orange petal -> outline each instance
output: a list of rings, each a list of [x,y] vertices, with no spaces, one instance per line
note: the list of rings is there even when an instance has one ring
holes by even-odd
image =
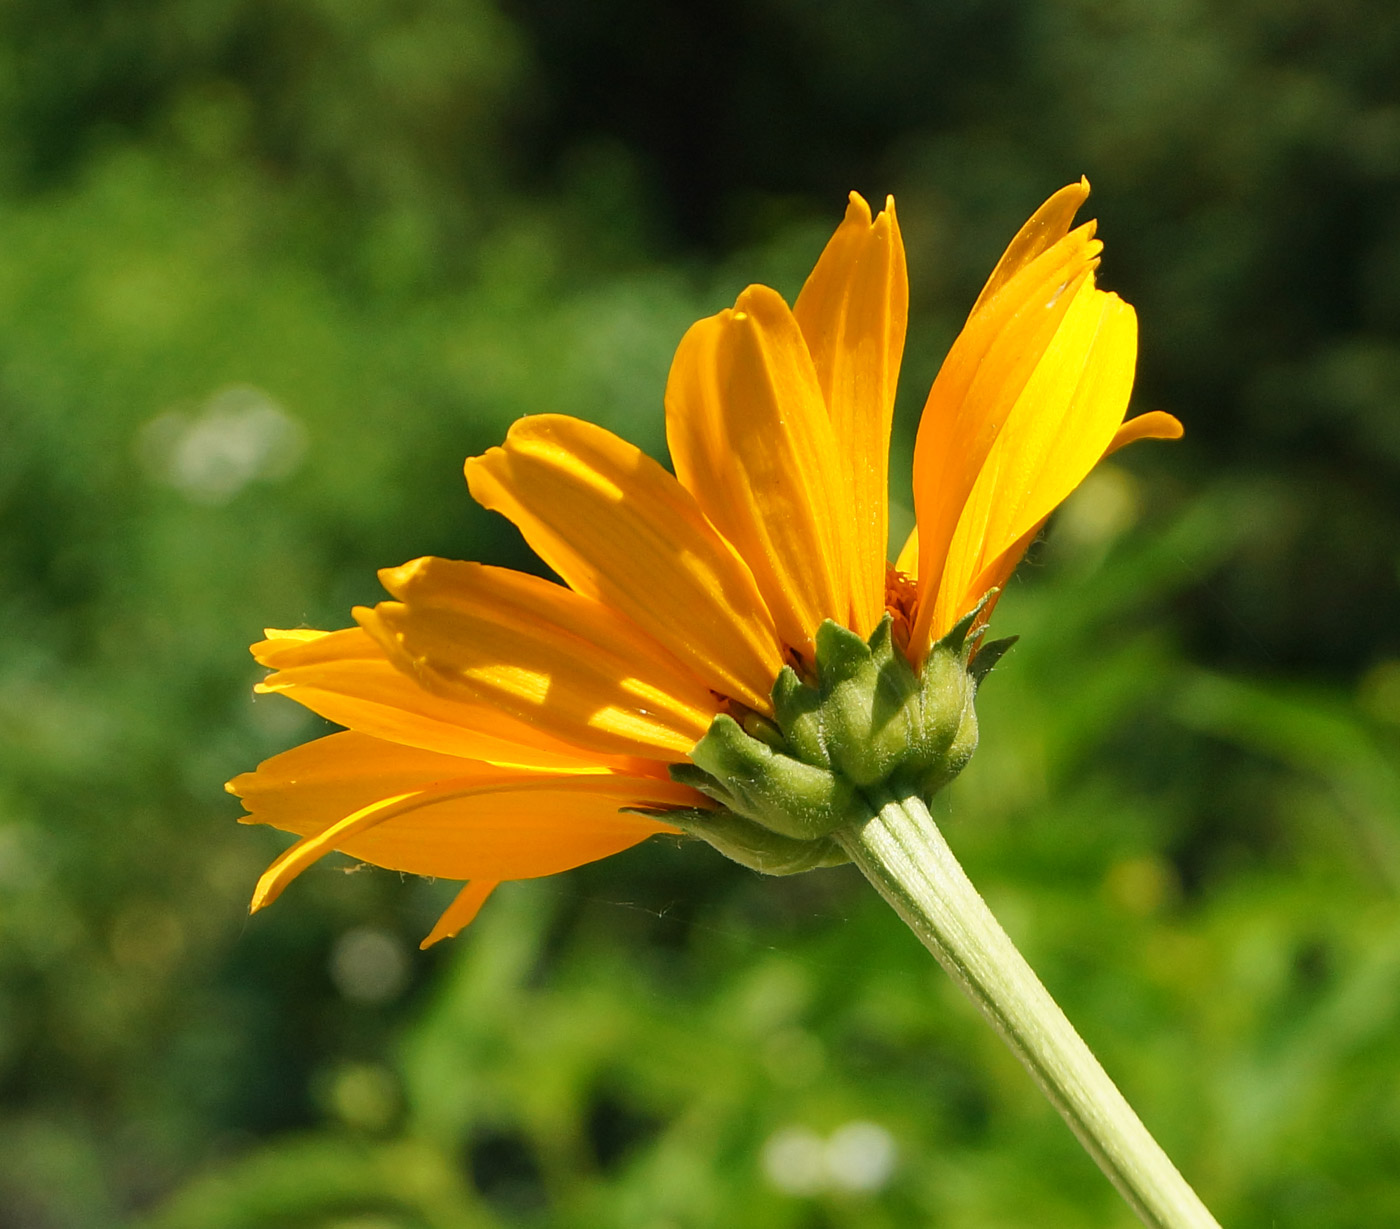
[[[335,632],[288,638],[281,633],[252,647],[255,658],[278,671],[256,686],[257,692],[283,694],[329,720],[365,734],[414,747],[497,764],[552,768],[562,771],[608,766],[620,769],[636,767],[638,761],[622,757],[605,757],[553,738],[491,706],[443,697],[428,691],[390,662],[383,649],[360,626]]]
[[[1122,421],[1131,390],[1136,356],[1137,327],[1134,310],[1114,295],[1095,290],[1091,278],[1080,285],[1061,324],[1007,418],[966,503],[948,553],[931,620],[930,639],[937,639],[982,597],[983,570],[1038,527],[1104,455]]]
[[[324,631],[313,629],[282,629],[264,628],[264,635],[267,642],[279,641],[286,642],[314,642],[330,634]]]
[[[699,797],[674,785],[670,796],[663,796],[664,783],[649,779],[610,776],[585,777],[536,774],[528,779],[439,789],[433,797],[425,794],[419,806],[345,844],[344,853],[411,874],[418,865],[436,867],[431,873],[447,878],[524,879],[554,874],[618,853],[657,833],[678,831],[666,823],[622,810],[636,806],[695,805]]]
[[[669,781],[604,773],[589,775],[502,768],[406,748],[347,731],[300,746],[273,758],[228,784],[250,810],[249,822],[264,823],[300,834],[304,838],[278,858],[261,879],[252,901],[255,910],[269,904],[295,876],[332,848],[391,870],[456,879],[498,881],[546,876],[625,849],[654,833],[675,831],[662,821],[620,811],[625,807],[709,806],[699,794]]]
[[[474,919],[487,898],[499,884],[492,881],[476,880],[464,886],[437,921],[428,935],[420,944],[420,950],[424,950],[442,940],[454,937]]]
[[[473,768],[486,772],[490,767],[451,756],[396,744],[355,732],[340,732],[306,743],[264,761],[255,771],[236,776],[225,788],[242,799],[251,814],[244,822],[265,824],[304,835],[318,832],[369,804],[391,796],[417,792],[435,780],[452,778]],[[522,772],[526,770],[497,768],[497,772]]]
[[[868,637],[883,614],[888,533],[888,451],[896,388],[907,324],[908,283],[904,251],[892,197],[873,222],[866,201],[853,191],[845,218],[827,245],[792,309],[809,349],[833,428],[845,506],[851,529],[851,588],[853,604],[850,627]]]
[[[667,435],[677,475],[710,520],[748,563],[784,642],[810,656],[814,632],[826,618],[847,622],[851,608],[850,565],[852,530],[836,492],[841,490],[841,462],[815,369],[796,320],[778,293],[755,285],[742,292],[734,308],[696,323],[684,336],[674,358],[666,392]]]
[[[711,526],[696,503],[671,474],[637,448],[600,427],[566,416],[537,414],[514,424],[503,446],[466,462],[467,483],[478,502],[511,518],[540,557],[576,591],[626,614],[716,691],[756,709],[767,709],[771,687],[784,661],[778,635],[748,567]]]
[[[919,426],[914,459],[914,497],[920,536],[919,582],[920,618],[914,641],[927,646],[934,604],[954,534],[966,502],[992,448],[1070,306],[1096,264],[1101,245],[1094,239],[1092,222],[1044,246],[1052,232],[1032,221],[1013,244],[945,361],[931,391]],[[1069,219],[1054,197],[1041,211],[1058,227]]]
[[[1150,411],[1128,420],[1119,427],[1105,452],[1106,456],[1140,439],[1154,439],[1171,440],[1181,438],[1184,433],[1184,426],[1172,415],[1163,411]]]
[[[1057,243],[1068,233],[1074,217],[1091,193],[1087,178],[1082,177],[1079,182],[1062,188],[1041,205],[1015,236],[998,262],[969,314],[974,316],[1003,289],[1015,274]]]
[[[681,761],[705,732],[722,703],[705,684],[629,620],[596,601],[538,577],[479,564],[424,558],[380,574],[384,586],[401,601],[382,603],[372,610],[357,608],[353,614],[400,668],[408,671],[429,691],[499,709],[559,740],[605,754],[638,756],[669,761]]]

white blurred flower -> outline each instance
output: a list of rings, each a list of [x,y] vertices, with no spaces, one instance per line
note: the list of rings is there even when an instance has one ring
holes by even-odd
[[[826,1139],[806,1127],[786,1127],[774,1133],[765,1143],[762,1153],[763,1170],[771,1185],[784,1193],[796,1196],[810,1196],[825,1190],[852,1192],[873,1192],[883,1188],[894,1172],[897,1154],[894,1138],[886,1128],[872,1122],[857,1120],[841,1125]]]
[[[345,998],[362,1003],[385,1002],[397,996],[405,986],[408,975],[408,962],[403,943],[394,936],[380,930],[362,927],[349,930],[336,941],[330,956],[330,974],[337,988]]]
[[[250,385],[228,387],[212,395],[196,413],[170,410],[145,423],[138,442],[140,454],[152,476],[180,491],[191,502],[212,505],[225,504],[252,481],[277,482],[292,475],[304,459],[307,441],[305,427],[263,391]]]
[[[843,1125],[832,1134],[825,1147],[825,1167],[832,1185],[850,1191],[873,1191],[881,1189],[888,1181],[894,1170],[896,1155],[895,1142],[890,1132],[880,1125],[866,1121],[853,1121]]]
[[[826,1184],[825,1159],[825,1143],[819,1135],[807,1128],[789,1127],[778,1131],[768,1139],[763,1148],[762,1161],[764,1172],[770,1183],[779,1190],[791,1195],[809,1195],[819,1192]]]

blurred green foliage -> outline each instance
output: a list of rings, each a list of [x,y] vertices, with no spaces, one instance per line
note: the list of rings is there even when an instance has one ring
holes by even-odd
[[[504,888],[460,941],[415,953],[449,887],[325,863],[252,923],[243,913],[254,878],[285,839],[236,826],[221,781],[319,729],[285,700],[249,697],[256,672],[242,650],[262,624],[336,626],[377,591],[373,570],[426,552],[530,566],[514,531],[469,504],[458,467],[523,412],[558,409],[602,422],[661,454],[660,393],[682,329],[758,279],[794,295],[851,188],[898,195],[915,294],[894,463],[905,474],[921,395],[1002,242],[1050,190],[1088,172],[1108,249],[1103,281],[1139,307],[1144,344],[1137,404],[1178,412],[1189,438],[1116,457],[1067,506],[998,612],[998,630],[1024,637],[983,693],[983,749],[941,804],[951,842],[1048,985],[1224,1224],[1369,1227],[1400,1220],[1400,232],[1400,11],[1381,0],[1246,2],[732,0],[699,7],[600,0],[13,0],[0,11],[0,1225],[24,1229],[450,1229],[481,1226],[1102,1226],[1129,1216],[1022,1072],[880,902],[846,870],[764,882],[694,845],[660,841],[566,877]]]

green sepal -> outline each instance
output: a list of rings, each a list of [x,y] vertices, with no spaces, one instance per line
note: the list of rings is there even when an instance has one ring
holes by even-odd
[[[825,746],[820,692],[802,681],[792,667],[786,665],[780,672],[771,692],[775,720],[790,754],[807,763],[830,769],[831,765]]]
[[[725,856],[751,869],[767,875],[783,876],[846,863],[850,858],[833,839],[798,840],[772,832],[758,824],[726,811],[695,809],[658,810],[627,808],[633,813],[645,815],[673,825],[689,835],[704,840]]]
[[[983,595],[972,609],[959,619],[947,633],[933,645],[935,649],[941,648],[965,657],[970,654],[978,639],[985,630],[985,626],[969,638],[973,625],[982,612],[1000,591],[996,588],[992,588]]]
[[[773,722],[757,713],[748,712],[743,715],[741,726],[748,735],[777,750],[783,750],[786,744],[781,731]]]
[[[892,617],[887,613],[868,640],[828,619],[815,634],[814,682],[805,681],[791,666],[781,669],[772,689],[773,718],[750,712],[717,715],[685,763],[671,766],[671,778],[709,796],[723,810],[657,812],[741,863],[766,873],[790,873],[843,860],[831,834],[865,824],[888,797],[916,795],[927,800],[961,772],[977,746],[978,728],[974,702],[978,685],[1014,640],[982,643],[986,628],[976,623],[996,593],[990,592],[932,647],[918,671],[894,642]]]
[[[929,756],[919,764],[919,776],[909,779],[918,795],[927,801],[955,778],[969,762],[977,746],[979,730],[974,701],[976,687],[965,672],[958,690],[962,692],[962,707],[955,718],[948,705],[928,704],[924,713],[927,745],[938,752]],[[905,783],[896,781],[896,790]]]
[[[706,795],[726,809],[735,810],[738,804],[734,795],[703,769],[692,763],[679,763],[669,765],[668,770],[671,780],[678,784],[685,785]]]
[[[850,782],[827,769],[791,757],[746,734],[733,718],[720,713],[690,753],[691,762],[706,773],[728,798],[723,800],[710,788],[696,785],[731,810],[778,834],[802,840],[824,837],[840,827],[867,819],[871,813]]]
[[[976,686],[980,687],[983,681],[1001,659],[1019,640],[1018,635],[982,644],[970,662],[967,668]]]
[[[915,722],[920,683],[909,663],[894,646],[891,619],[887,615],[867,642],[831,621],[824,623],[816,636],[820,702],[824,720],[825,748],[835,770],[861,788],[871,788],[888,779],[908,753],[916,733]]]

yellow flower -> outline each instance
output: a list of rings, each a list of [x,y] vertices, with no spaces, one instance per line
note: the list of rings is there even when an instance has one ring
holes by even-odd
[[[695,324],[680,342],[665,392],[666,426],[675,475],[625,441],[585,421],[549,413],[517,421],[503,445],[465,463],[472,497],[509,518],[565,585],[481,564],[425,558],[380,573],[393,600],[353,611],[359,626],[339,631],[270,631],[252,652],[274,671],[258,690],[284,694],[347,729],[284,753],[229,783],[256,821],[302,837],[260,879],[252,908],[268,905],[298,873],[331,849],[399,871],[468,881],[423,945],[465,927],[498,882],[549,875],[623,850],[672,825],[634,811],[714,807],[703,794],[669,779],[720,713],[771,715],[770,691],[784,664],[811,673],[816,632],[828,618],[866,638],[890,611],[896,643],[915,668],[956,621],[1003,584],[1050,513],[1105,454],[1138,437],[1178,437],[1181,425],[1162,412],[1124,421],[1137,351],[1132,307],[1094,285],[1100,249],[1092,223],[1069,229],[1089,190],[1084,181],[1058,191],[1022,228],[994,270],[933,385],[918,430],[913,479],[918,527],[893,569],[886,563],[888,443],[909,299],[904,254],[892,200],[876,218],[857,194],[792,308],[765,286],[748,287],[732,308]]]

